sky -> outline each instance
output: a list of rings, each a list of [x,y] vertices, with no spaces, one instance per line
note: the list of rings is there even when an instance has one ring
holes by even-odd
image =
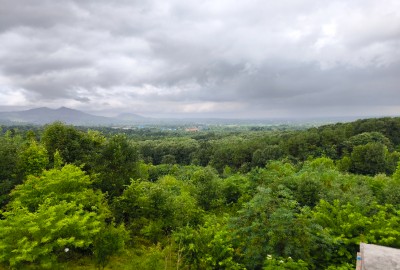
[[[0,0],[0,111],[20,110],[44,106],[54,108],[64,106],[96,114],[109,115],[126,112],[156,117],[198,117],[253,118],[362,116],[400,115],[400,0],[332,0],[328,1],[314,0],[178,0]]]

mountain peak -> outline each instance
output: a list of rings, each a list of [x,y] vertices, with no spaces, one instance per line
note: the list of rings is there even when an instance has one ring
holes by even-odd
[[[74,109],[73,109],[63,106],[55,110],[58,111],[79,111]]]
[[[124,117],[119,118],[119,117],[114,118],[101,116],[97,116],[78,110],[63,106],[57,109],[54,109],[46,107],[41,107],[23,111],[3,112],[0,113],[0,123],[5,122],[41,124],[47,124],[56,121],[60,121],[68,124],[79,125],[103,125],[126,124],[130,124],[145,121],[147,121],[147,118],[134,114],[129,114]]]

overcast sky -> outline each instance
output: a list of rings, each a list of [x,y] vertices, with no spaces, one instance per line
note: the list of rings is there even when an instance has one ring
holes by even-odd
[[[95,0],[0,0],[0,110],[22,109],[43,106],[54,108],[64,106],[90,112],[106,113],[129,112],[152,116],[201,116],[254,118],[313,116],[374,116],[400,114],[400,0],[347,0],[343,1],[299,0],[201,0]]]

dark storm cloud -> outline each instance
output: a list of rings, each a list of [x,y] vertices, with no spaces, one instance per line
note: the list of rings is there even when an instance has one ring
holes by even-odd
[[[230,113],[263,116],[279,113],[290,115],[308,115],[314,112],[327,115],[364,113],[367,109],[373,114],[395,113],[400,107],[400,77],[400,4],[396,1],[336,1],[324,2],[313,0],[287,1],[263,1],[259,0],[237,1],[146,1],[0,0],[0,97],[7,100],[1,106],[65,105],[82,109],[128,110],[133,107],[144,113]]]

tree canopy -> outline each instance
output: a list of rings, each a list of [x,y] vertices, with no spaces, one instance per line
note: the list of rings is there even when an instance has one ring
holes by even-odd
[[[108,128],[87,129],[70,126],[58,122],[42,127],[4,127],[0,140],[0,268],[23,269],[202,269],[354,269],[356,252],[361,241],[400,249],[400,127],[400,118],[382,118],[335,124],[305,129],[246,127],[235,129],[220,126],[193,134],[183,130],[163,131],[152,129],[121,130]]]

